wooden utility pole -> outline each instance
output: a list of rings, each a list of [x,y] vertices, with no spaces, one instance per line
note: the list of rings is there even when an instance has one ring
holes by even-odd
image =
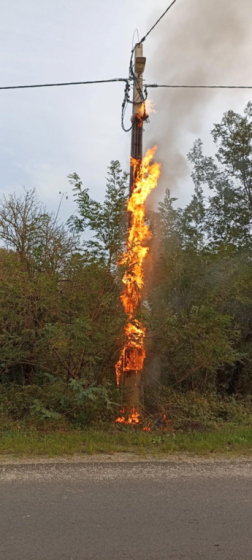
[[[143,74],[145,67],[146,59],[143,55],[143,45],[142,43],[135,46],[135,60],[134,69],[135,77],[133,93],[133,110],[131,119],[132,121],[131,153],[131,157],[139,161],[139,165],[141,164],[142,156],[142,148],[143,126],[143,120],[138,117],[139,110],[142,104],[143,94],[142,96],[143,86]],[[130,194],[131,196],[134,183],[133,170],[131,165],[130,176]]]
[[[142,143],[143,133],[144,111],[140,114],[140,109],[143,104],[143,73],[145,68],[146,58],[143,57],[143,44],[140,44],[135,47],[135,53],[134,70],[135,76],[133,94],[133,110],[131,119],[132,123],[131,152],[131,157],[140,162],[134,172],[132,165],[130,167],[130,180],[129,197],[132,194],[135,181],[134,173],[137,174],[140,168],[142,160]],[[128,410],[137,409],[137,404],[141,401],[142,385],[142,371],[124,369],[124,376],[123,383],[125,388],[129,389],[129,393],[127,405]],[[129,227],[131,223],[131,215],[129,215]],[[129,347],[127,351],[131,352],[132,351]]]

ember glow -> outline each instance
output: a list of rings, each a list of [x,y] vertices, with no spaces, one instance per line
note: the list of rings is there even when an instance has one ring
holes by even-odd
[[[141,423],[140,420],[140,414],[133,408],[127,418],[125,416],[121,416],[116,419],[116,422],[119,423],[135,425]],[[122,412],[120,413],[125,414],[125,410],[124,409],[120,411]]]
[[[125,337],[125,342],[121,352],[120,357],[115,367],[116,373],[117,385],[119,385],[122,374],[125,372],[139,373],[143,368],[145,356],[144,342],[146,331],[141,322],[134,317],[138,309],[139,310],[144,282],[143,262],[149,250],[146,244],[151,237],[151,233],[148,226],[145,222],[145,203],[148,196],[157,185],[161,170],[161,165],[152,161],[157,148],[154,145],[153,149],[148,150],[140,165],[139,161],[132,159],[131,164],[133,171],[134,183],[132,193],[128,201],[127,208],[131,216],[127,242],[127,248],[118,264],[120,266],[125,266],[126,270],[123,277],[123,281],[124,287],[121,295],[121,299],[123,306],[128,318],[124,329]],[[134,423],[138,423],[127,421],[119,418],[117,422]],[[134,418],[135,410],[133,409],[130,414]]]

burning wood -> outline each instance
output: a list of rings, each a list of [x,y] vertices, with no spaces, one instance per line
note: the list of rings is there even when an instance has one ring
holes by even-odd
[[[127,418],[125,416],[121,416],[116,419],[116,422],[119,423],[127,424],[132,425],[140,424],[140,414],[135,410],[137,409],[133,408]],[[123,414],[125,414],[125,409],[124,409],[120,412]]]
[[[141,125],[143,125],[144,120],[146,120],[148,119],[150,114],[152,113],[156,113],[157,111],[154,109],[155,105],[152,101],[147,99],[144,103],[142,103],[136,114],[136,117],[141,121]]]
[[[131,165],[133,169],[134,183],[132,193],[128,201],[127,207],[131,216],[127,242],[127,248],[118,264],[120,266],[126,266],[126,271],[123,276],[123,280],[124,287],[121,296],[121,300],[128,319],[124,330],[125,334],[125,343],[121,351],[120,357],[115,367],[116,373],[117,385],[119,386],[121,377],[130,373],[136,376],[143,368],[145,356],[144,342],[146,330],[140,321],[135,318],[136,311],[139,309],[144,282],[143,262],[149,250],[145,243],[151,238],[151,234],[148,225],[145,224],[145,204],[147,197],[150,193],[157,185],[161,170],[161,165],[152,161],[156,150],[156,146],[148,151],[140,164],[138,160],[131,159]],[[123,418],[116,420],[119,422],[126,422]],[[131,414],[133,419],[135,410],[132,409]],[[133,422],[126,421],[129,423],[137,423]]]

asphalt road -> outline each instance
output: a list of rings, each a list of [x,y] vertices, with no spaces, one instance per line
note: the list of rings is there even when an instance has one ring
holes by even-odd
[[[192,461],[144,463],[101,463],[0,465],[0,560],[176,560],[252,560],[252,461],[241,460],[225,462]]]

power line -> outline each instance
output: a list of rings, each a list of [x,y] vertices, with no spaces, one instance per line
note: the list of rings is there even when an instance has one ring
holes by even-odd
[[[224,85],[173,85],[169,84],[167,85],[151,84],[147,84],[146,83],[145,88],[176,88],[197,89],[252,89],[252,86],[248,86]]]
[[[23,89],[31,88],[52,87],[66,86],[79,85],[100,84],[105,83],[122,82],[129,83],[129,80],[132,80],[132,77],[128,79],[117,79],[101,80],[91,81],[65,82],[59,83],[37,84],[28,85],[8,86],[0,86],[0,90]],[[218,85],[184,85],[162,84],[146,84],[144,88],[175,88],[210,89],[252,89],[252,86]]]
[[[123,102],[122,104],[121,123],[122,128],[124,132],[129,132],[132,128],[132,123],[128,129],[125,128],[124,121],[125,114],[127,107],[127,106],[130,101],[129,93],[130,91],[130,85],[128,80],[125,85],[124,96]]]
[[[133,87],[134,85],[143,104],[144,104],[147,98],[147,88],[145,88],[145,95],[143,95],[139,82],[139,78],[135,75],[133,67],[133,57],[136,47],[145,41],[148,36],[151,32],[158,24],[175,3],[178,0],[173,0],[172,2],[151,28],[141,40],[137,42],[133,48],[132,47],[129,68],[129,73],[128,84],[126,84],[123,102],[122,105],[122,113],[121,120],[122,128],[125,132],[129,132],[132,128],[132,124],[127,130],[125,127],[124,122],[124,118],[127,106],[130,102],[129,91],[130,90],[129,83],[131,81],[133,81]],[[133,38],[134,41],[134,35]]]
[[[0,90],[24,89],[31,88],[52,87],[68,86],[77,85],[84,85],[105,83],[118,82],[124,82],[128,83],[129,80],[132,79],[138,87],[138,82],[136,77],[134,74],[132,63],[133,55],[135,48],[134,46],[131,53],[130,70],[130,74],[129,79],[119,79],[102,80],[90,81],[66,82],[60,83],[34,84],[30,85],[8,86],[0,86]],[[175,3],[178,0],[173,0],[173,1],[152,27],[136,46],[138,44],[144,42],[153,29],[157,26],[161,19],[162,19]]]
[[[120,79],[122,78],[118,79],[101,80],[91,81],[84,81],[72,82],[54,83],[40,84],[30,85],[8,86],[0,86],[0,90],[25,89],[28,88],[32,88],[53,87],[65,86],[80,85],[99,84],[103,83],[122,82],[126,82],[129,80],[125,79]]]
[[[173,2],[169,5],[165,11],[159,18],[156,22],[147,33],[141,40],[140,43],[143,43],[152,31],[158,24],[161,20],[172,7],[176,2],[178,0],[173,0]]]

